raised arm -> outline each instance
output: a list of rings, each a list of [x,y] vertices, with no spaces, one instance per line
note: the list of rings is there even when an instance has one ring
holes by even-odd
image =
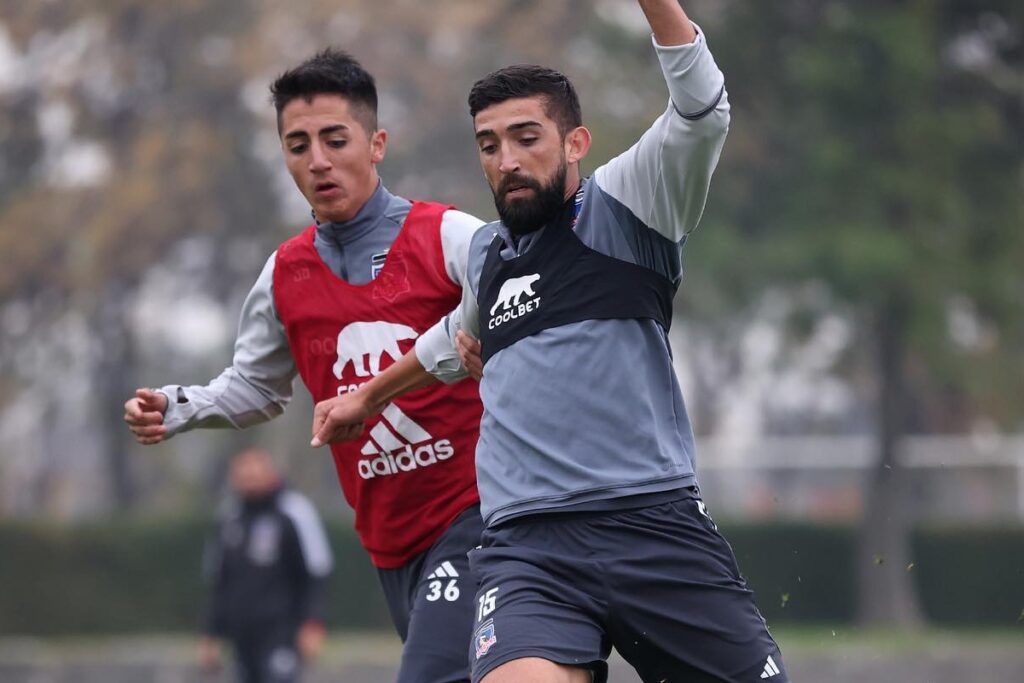
[[[658,44],[665,46],[671,46],[688,44],[696,41],[697,34],[691,22],[677,0],[637,0],[646,17]]]
[[[679,242],[696,227],[702,214],[712,174],[717,164],[729,126],[729,107],[722,74],[708,48],[705,36],[698,31],[675,0],[638,0],[652,28],[655,48],[668,88],[670,99],[667,109],[629,150],[597,169],[594,176],[600,188],[629,210],[636,219],[637,228],[649,229],[673,242]]]

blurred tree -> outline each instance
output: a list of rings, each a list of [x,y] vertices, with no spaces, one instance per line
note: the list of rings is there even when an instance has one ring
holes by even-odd
[[[851,310],[858,330],[851,364],[870,367],[876,407],[877,463],[867,484],[861,547],[859,613],[863,621],[914,624],[920,617],[909,577],[908,503],[912,498],[898,460],[900,436],[910,431],[945,431],[969,428],[974,417],[989,416],[1010,427],[1022,418],[1019,391],[1022,375],[1021,302],[1024,298],[1024,219],[1022,193],[1024,111],[1022,7],[1021,3],[925,0],[853,2],[813,1],[782,3],[732,3],[715,51],[728,79],[734,109],[733,126],[701,238],[701,261],[711,261],[690,286],[741,299],[771,283],[825,282],[838,306]]]
[[[69,430],[52,445],[72,458],[90,442],[107,464],[108,500],[117,508],[131,507],[140,494],[129,453],[133,446],[120,421],[123,403],[138,382],[133,320],[139,281],[183,238],[205,235],[209,267],[196,279],[215,297],[224,298],[238,286],[235,253],[242,245],[272,234],[273,201],[261,188],[270,184],[263,167],[252,158],[256,124],[235,92],[245,66],[220,58],[198,26],[244,31],[247,22],[237,22],[227,10],[196,2],[147,8],[126,1],[98,9],[86,2],[76,6],[23,4],[7,16],[14,40],[5,58],[19,75],[0,95],[18,105],[3,113],[5,129],[19,133],[2,138],[5,157],[0,195],[0,294],[7,312],[21,311],[26,324],[0,332],[5,374],[19,378],[22,387],[57,405],[67,400],[69,374],[87,387],[87,400],[54,411],[85,413],[90,430]],[[51,357],[30,368],[20,361],[32,352]],[[82,323],[71,335],[60,322],[70,317]]]
[[[479,213],[489,209],[489,197],[479,174],[464,99],[474,78],[509,61],[563,62],[557,55],[566,49],[559,39],[574,13],[587,9],[583,1],[479,3],[468,0],[444,0],[430,5],[405,0],[297,0],[290,3],[186,1],[160,4],[142,0],[77,0],[64,3],[6,3],[0,20],[0,414],[30,416],[32,424],[19,427],[20,441],[0,453],[0,465],[16,459],[31,469],[38,498],[26,511],[76,514],[52,491],[95,491],[91,508],[127,508],[161,488],[153,458],[141,458],[121,422],[122,404],[138,384],[206,380],[189,358],[165,339],[140,338],[139,318],[181,315],[182,310],[152,311],[154,305],[186,301],[196,293],[219,304],[231,328],[241,299],[277,243],[309,222],[308,209],[285,176],[267,86],[282,71],[330,43],[354,52],[379,77],[382,122],[394,134],[383,173],[392,191],[456,202]],[[96,469],[84,453],[94,453],[102,489],[80,485],[82,469]],[[222,342],[210,369],[213,374],[230,361],[230,343]],[[170,296],[146,298],[154,283],[174,290]],[[238,442],[227,438],[225,452],[237,449]],[[29,435],[48,430],[45,441]]]

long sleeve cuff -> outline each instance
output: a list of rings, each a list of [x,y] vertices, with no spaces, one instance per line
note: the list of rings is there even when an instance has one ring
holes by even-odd
[[[207,428],[239,428],[239,424],[216,406],[197,400],[188,394],[188,388],[177,385],[168,385],[157,390],[168,396],[168,404],[164,416],[164,425],[169,429],[164,438],[169,438],[177,433],[201,426]],[[280,408],[260,420],[258,411],[242,414],[242,417],[258,417],[247,422],[254,424],[265,421],[281,412]],[[179,401],[178,396],[185,396],[187,400]],[[236,409],[236,413],[240,413],[242,409]]]
[[[722,96],[724,88],[724,77],[708,48],[704,34],[695,23],[697,37],[695,41],[686,45],[672,46],[660,46],[652,35],[652,41],[663,71],[673,104],[678,113],[685,118],[692,119],[700,118],[715,108]]]
[[[157,390],[167,397],[167,408],[164,414],[164,424],[167,428],[165,439],[169,438],[180,431],[194,416],[197,411],[197,406],[192,402],[178,402],[179,391],[184,391],[180,385],[167,385]]]

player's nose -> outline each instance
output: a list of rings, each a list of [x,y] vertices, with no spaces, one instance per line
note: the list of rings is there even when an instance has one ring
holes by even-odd
[[[322,172],[331,168],[331,164],[325,150],[321,145],[313,144],[310,149],[311,154],[310,157],[309,170],[316,172]]]
[[[499,161],[499,171],[504,174],[514,173],[520,171],[520,164],[517,157],[513,152],[514,151],[506,149],[502,151]]]

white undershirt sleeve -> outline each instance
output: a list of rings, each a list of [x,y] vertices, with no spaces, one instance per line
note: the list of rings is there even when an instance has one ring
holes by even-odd
[[[476,298],[468,282],[468,272],[469,248],[472,237],[484,223],[476,218],[458,211],[449,211],[444,214],[441,230],[442,243],[447,271],[452,280],[462,287],[462,300],[459,306],[417,339],[415,349],[419,361],[427,371],[445,383],[452,383],[468,376],[455,349],[455,336],[458,330],[463,328],[474,337],[478,337],[477,312]]]

